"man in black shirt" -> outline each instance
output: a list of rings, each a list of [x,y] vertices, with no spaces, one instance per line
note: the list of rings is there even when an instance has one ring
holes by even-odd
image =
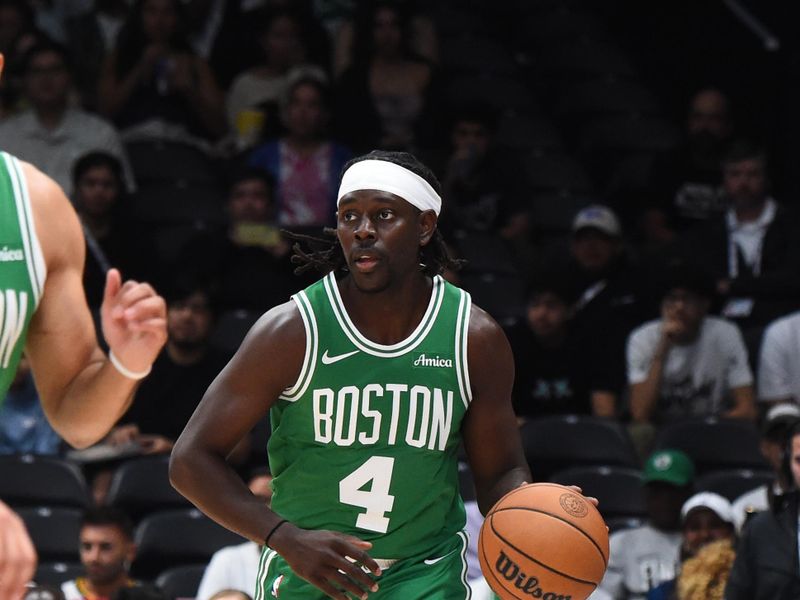
[[[531,418],[552,414],[592,414],[611,418],[615,413],[616,397],[615,387],[608,362],[608,353],[594,352],[589,344],[572,325],[573,304],[574,298],[567,284],[555,276],[544,275],[530,288],[525,321],[508,332],[515,358],[514,407],[519,418]]]

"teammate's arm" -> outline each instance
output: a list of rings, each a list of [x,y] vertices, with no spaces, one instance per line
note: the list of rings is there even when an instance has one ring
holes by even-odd
[[[305,350],[305,333],[299,313],[292,302],[271,310],[257,322],[231,361],[212,383],[173,449],[170,462],[170,478],[174,487],[217,522],[260,544],[281,520],[280,516],[268,508],[260,497],[255,496],[226,462],[226,458],[236,445],[268,411],[284,390],[294,384],[300,373]],[[379,575],[378,565],[365,553],[372,544],[335,532],[305,530],[285,522],[270,539],[270,547],[282,555],[294,572],[337,600],[347,600],[344,589],[361,598],[373,584],[363,571],[344,557],[349,556]]]
[[[507,492],[527,482],[531,482],[531,477],[523,451],[511,401],[514,373],[514,364],[511,349],[505,335],[497,323],[482,310],[473,306],[470,321],[468,337],[468,362],[473,397],[462,428],[465,446],[468,454],[475,482],[479,507],[484,514]]]
[[[98,345],[94,324],[86,302],[82,279],[85,245],[77,215],[56,183],[30,165],[23,165],[35,223],[47,271],[44,292],[31,322],[26,342],[26,353],[30,360],[36,384],[46,416],[58,434],[75,447],[85,447],[101,439],[128,407],[137,382],[124,376],[108,361]],[[122,285],[119,272],[111,270],[108,277],[102,311],[105,338],[118,360],[131,371],[145,371],[154,361],[166,339],[166,310],[164,302],[148,285],[129,281]]]

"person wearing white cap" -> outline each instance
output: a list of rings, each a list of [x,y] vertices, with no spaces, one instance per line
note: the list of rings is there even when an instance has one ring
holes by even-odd
[[[264,546],[255,597],[310,600],[358,598],[435,598],[461,600],[471,597],[465,574],[465,513],[458,486],[457,449],[463,440],[470,460],[480,509],[484,514],[505,493],[531,480],[511,405],[514,360],[502,329],[483,311],[471,305],[470,295],[443,280],[440,272],[453,263],[436,229],[442,201],[434,174],[408,153],[376,151],[347,163],[339,188],[336,237],[328,248],[297,255],[309,265],[319,265],[329,274],[260,318],[229,365],[212,384],[172,451],[170,470],[173,485],[215,520]],[[226,455],[270,410],[272,429],[268,450],[274,489],[271,509],[251,495],[225,461]]]
[[[691,496],[681,507],[682,539],[680,551],[680,559],[682,563],[698,554],[701,548],[713,542],[725,539],[733,542],[735,535],[733,513],[730,501],[716,493],[705,491]],[[647,600],[671,600],[676,583],[676,579],[672,579],[661,584],[648,593]]]
[[[734,517],[738,532],[741,531],[747,520],[757,512],[768,510],[778,497],[790,490],[792,486],[790,479],[783,466],[783,460],[788,434],[794,424],[800,422],[800,407],[795,404],[784,403],[773,406],[765,415],[761,428],[760,450],[775,474],[775,479],[769,484],[763,484],[743,494],[733,502]]]

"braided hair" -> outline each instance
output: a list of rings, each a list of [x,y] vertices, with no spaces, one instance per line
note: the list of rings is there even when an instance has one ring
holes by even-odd
[[[346,260],[334,228],[326,228],[322,230],[325,237],[318,237],[286,232],[287,237],[294,240],[292,262],[298,265],[295,269],[295,274],[302,274],[313,268],[323,273],[347,270]],[[464,262],[452,256],[440,232],[436,229],[429,243],[420,248],[420,260],[423,272],[430,277],[441,274],[447,269],[458,270]],[[369,153],[350,160],[343,167],[342,174],[353,165],[364,160],[381,160],[393,163],[405,168],[426,180],[437,193],[441,194],[441,185],[431,170],[410,153],[405,152],[374,150]],[[310,248],[303,248],[299,242],[305,242]]]

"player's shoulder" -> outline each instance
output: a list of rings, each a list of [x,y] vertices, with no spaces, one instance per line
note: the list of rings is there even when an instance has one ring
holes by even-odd
[[[253,326],[245,339],[245,343],[261,346],[288,346],[294,343],[305,343],[305,328],[302,318],[295,302],[291,300],[272,308],[262,315]]]
[[[496,361],[508,359],[513,361],[509,342],[503,329],[491,315],[483,309],[473,304],[470,312],[468,328],[468,348],[471,366],[478,364],[492,364]]]

